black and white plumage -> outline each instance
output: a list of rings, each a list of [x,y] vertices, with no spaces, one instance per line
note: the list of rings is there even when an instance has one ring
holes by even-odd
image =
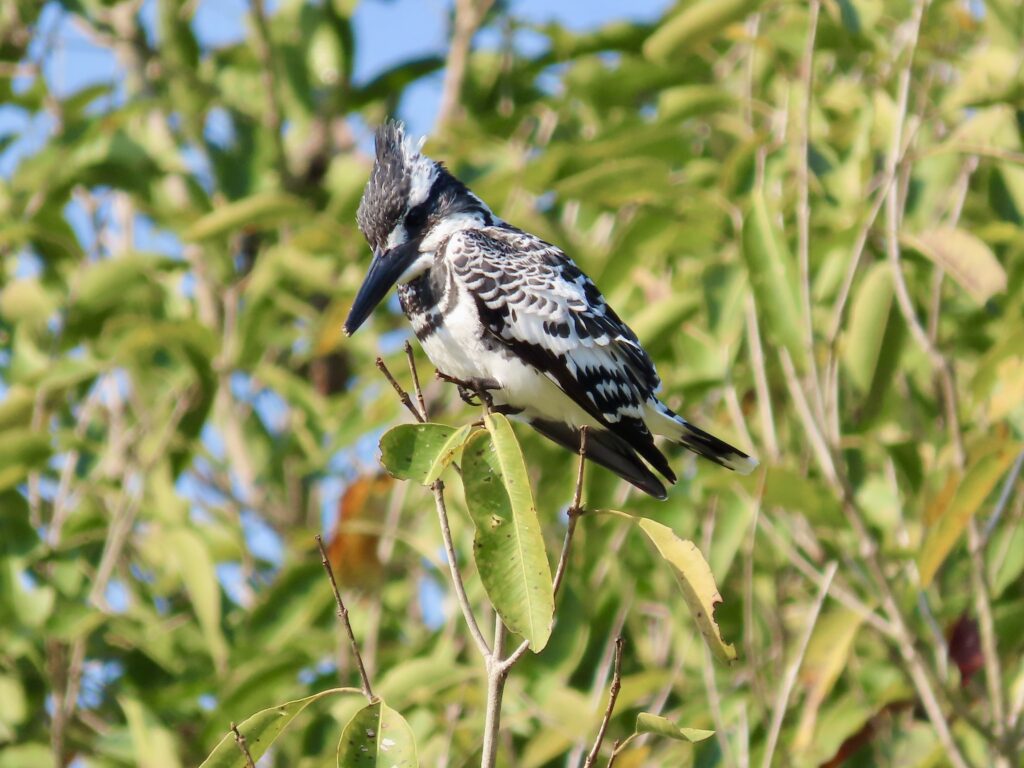
[[[460,181],[407,140],[400,124],[388,123],[376,132],[376,161],[357,214],[357,223],[374,252],[372,264],[345,323],[346,333],[353,334],[396,282],[401,305],[428,357],[442,373],[488,392],[495,408],[530,423],[540,433],[574,451],[579,447],[580,427],[588,426],[587,456],[654,497],[665,498],[665,487],[644,461],[672,483],[677,478],[653,440],[655,434],[664,436],[721,465],[746,474],[757,465],[756,460],[672,413],[654,394],[661,384],[652,362],[631,329],[614,312],[592,281],[558,248],[501,220]]]

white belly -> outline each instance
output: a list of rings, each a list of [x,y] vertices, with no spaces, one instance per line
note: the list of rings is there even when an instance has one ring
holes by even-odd
[[[573,401],[546,375],[514,357],[493,349],[481,338],[479,331],[481,325],[471,301],[463,300],[444,318],[435,331],[422,342],[424,351],[438,370],[452,377],[463,380],[494,380],[501,388],[490,393],[496,405],[508,405],[523,411],[520,415],[523,419],[539,418],[558,421],[577,427],[582,425],[597,426],[597,422]]]

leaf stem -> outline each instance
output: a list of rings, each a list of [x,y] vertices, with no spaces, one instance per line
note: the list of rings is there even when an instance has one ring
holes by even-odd
[[[621,687],[621,673],[622,651],[624,643],[624,638],[620,635],[615,639],[613,669],[608,702],[595,741],[591,750],[584,762],[584,768],[591,768],[596,760],[605,736]]]

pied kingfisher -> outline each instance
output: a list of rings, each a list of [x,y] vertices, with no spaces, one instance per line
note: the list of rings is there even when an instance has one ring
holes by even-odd
[[[666,498],[665,486],[640,457],[672,483],[677,479],[652,435],[662,435],[723,466],[747,474],[758,461],[676,415],[654,395],[661,383],[652,362],[631,329],[613,311],[592,281],[558,248],[501,220],[442,164],[422,155],[419,147],[406,138],[401,123],[388,122],[375,132],[376,160],[357,213],[357,224],[374,252],[372,262],[343,327],[351,336],[397,282],[400,303],[429,359],[442,374],[465,385],[459,393],[486,392],[494,409],[528,422],[544,436],[574,451],[580,446],[580,427],[587,425],[586,456],[656,498]]]

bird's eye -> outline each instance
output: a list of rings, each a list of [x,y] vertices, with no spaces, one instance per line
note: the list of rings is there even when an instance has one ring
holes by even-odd
[[[410,231],[419,229],[425,224],[427,217],[427,210],[422,206],[417,206],[407,213],[404,220],[405,228]]]

